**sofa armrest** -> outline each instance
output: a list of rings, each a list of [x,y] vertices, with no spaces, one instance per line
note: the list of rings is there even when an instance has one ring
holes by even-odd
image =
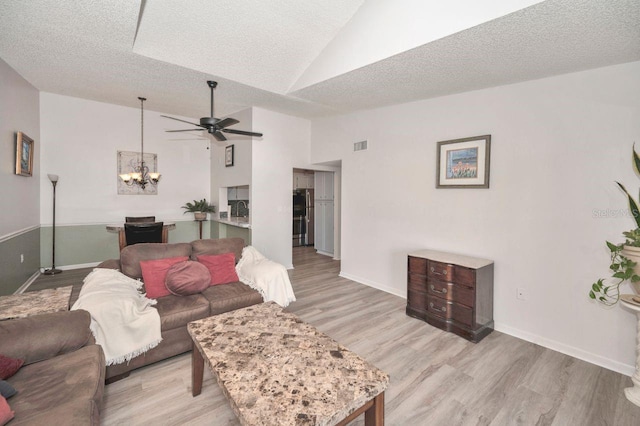
[[[96,266],[98,268],[112,269],[121,270],[121,264],[119,259],[111,259],[104,261]]]
[[[91,318],[89,312],[82,310],[51,313],[12,320],[0,321],[0,354],[25,360],[25,365],[54,357],[65,353],[72,352],[86,345],[94,342],[90,327]]]

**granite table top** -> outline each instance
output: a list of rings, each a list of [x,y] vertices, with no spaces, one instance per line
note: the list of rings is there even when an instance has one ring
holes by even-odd
[[[200,352],[222,388],[242,425],[335,425],[386,389],[389,382],[389,376],[346,348],[292,314],[283,312],[281,307],[272,302],[252,306],[189,323],[188,330]]]
[[[72,286],[67,286],[54,289],[48,289],[0,297],[0,320],[4,320],[18,318],[22,318],[34,315],[69,310],[69,304],[72,288]]]

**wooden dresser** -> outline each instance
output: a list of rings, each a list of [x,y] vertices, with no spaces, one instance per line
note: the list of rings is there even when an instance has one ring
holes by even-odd
[[[408,254],[407,295],[407,315],[423,320],[434,326],[453,333],[473,342],[478,342],[493,330],[493,261],[431,250],[422,250]]]

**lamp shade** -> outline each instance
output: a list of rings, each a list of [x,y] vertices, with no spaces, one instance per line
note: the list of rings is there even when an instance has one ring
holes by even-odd
[[[59,180],[59,176],[54,174],[47,174],[48,177],[51,182],[57,182]]]

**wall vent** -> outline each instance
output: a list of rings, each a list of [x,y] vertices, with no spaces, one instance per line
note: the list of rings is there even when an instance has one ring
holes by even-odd
[[[367,140],[363,140],[365,141],[362,141],[354,143],[354,152],[360,151],[367,150],[368,144],[367,145]]]

